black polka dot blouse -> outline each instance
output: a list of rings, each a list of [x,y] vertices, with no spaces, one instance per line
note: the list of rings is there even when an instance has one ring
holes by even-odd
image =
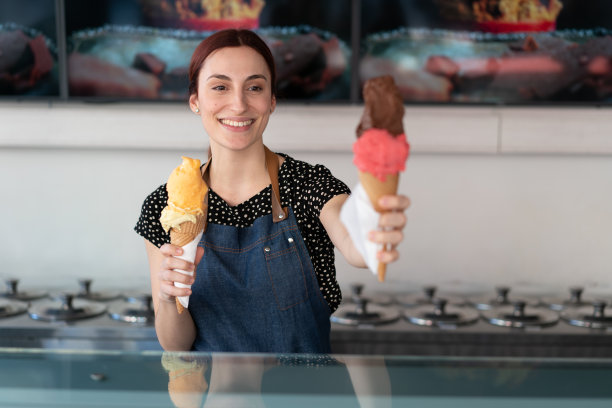
[[[341,293],[336,277],[334,247],[319,218],[320,212],[325,204],[336,195],[350,194],[350,189],[341,181],[335,178],[324,165],[313,165],[292,158],[281,153],[285,160],[279,171],[279,186],[282,206],[290,206],[295,214],[299,228],[310,256],[320,289],[332,312],[336,310],[341,301]],[[248,200],[236,206],[230,206],[210,188],[209,190],[208,223],[239,227],[250,227],[258,217],[271,214],[271,186],[269,186]],[[170,236],[163,229],[159,220],[162,209],[166,206],[168,196],[165,183],[159,187],[145,199],[139,219],[134,229],[140,235],[158,247],[170,241]]]

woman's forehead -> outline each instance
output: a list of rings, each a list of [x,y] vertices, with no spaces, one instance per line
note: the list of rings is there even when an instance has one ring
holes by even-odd
[[[238,47],[226,47],[215,50],[204,61],[200,74],[207,78],[213,74],[222,74],[226,76],[249,77],[255,75],[262,75],[269,79],[270,74],[265,59],[257,51],[250,47],[246,46]]]

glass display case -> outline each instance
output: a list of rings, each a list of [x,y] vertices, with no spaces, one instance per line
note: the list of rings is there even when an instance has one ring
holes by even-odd
[[[0,348],[0,406],[39,407],[222,407],[369,407],[513,407],[608,407],[612,402],[612,388],[608,385],[612,374],[612,360],[499,358],[418,357],[238,354],[203,354],[199,353],[62,351]]]

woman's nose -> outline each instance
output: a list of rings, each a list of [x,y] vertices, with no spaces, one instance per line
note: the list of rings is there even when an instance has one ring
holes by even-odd
[[[241,90],[236,90],[233,95],[232,102],[232,109],[237,112],[240,113],[245,111],[247,106],[246,97],[245,93]]]

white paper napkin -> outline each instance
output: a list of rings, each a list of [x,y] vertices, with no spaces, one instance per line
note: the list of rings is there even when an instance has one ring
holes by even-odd
[[[347,229],[351,238],[357,249],[361,254],[371,272],[376,276],[379,262],[376,256],[379,249],[379,245],[370,241],[367,236],[370,231],[378,229],[379,218],[380,214],[375,211],[362,185],[359,182],[353,190],[351,195],[344,204],[341,210],[340,216],[341,220]]]
[[[200,240],[204,232],[200,232],[192,241],[182,247],[183,251],[183,255],[176,257],[181,259],[186,260],[193,263],[195,260],[197,247]],[[183,297],[178,297],[179,301],[184,308],[188,308],[189,296],[181,296]],[[178,282],[174,282],[175,287],[187,288],[191,288],[191,285],[186,285]],[[175,269],[175,271],[191,276],[193,276],[193,273],[178,269]]]

